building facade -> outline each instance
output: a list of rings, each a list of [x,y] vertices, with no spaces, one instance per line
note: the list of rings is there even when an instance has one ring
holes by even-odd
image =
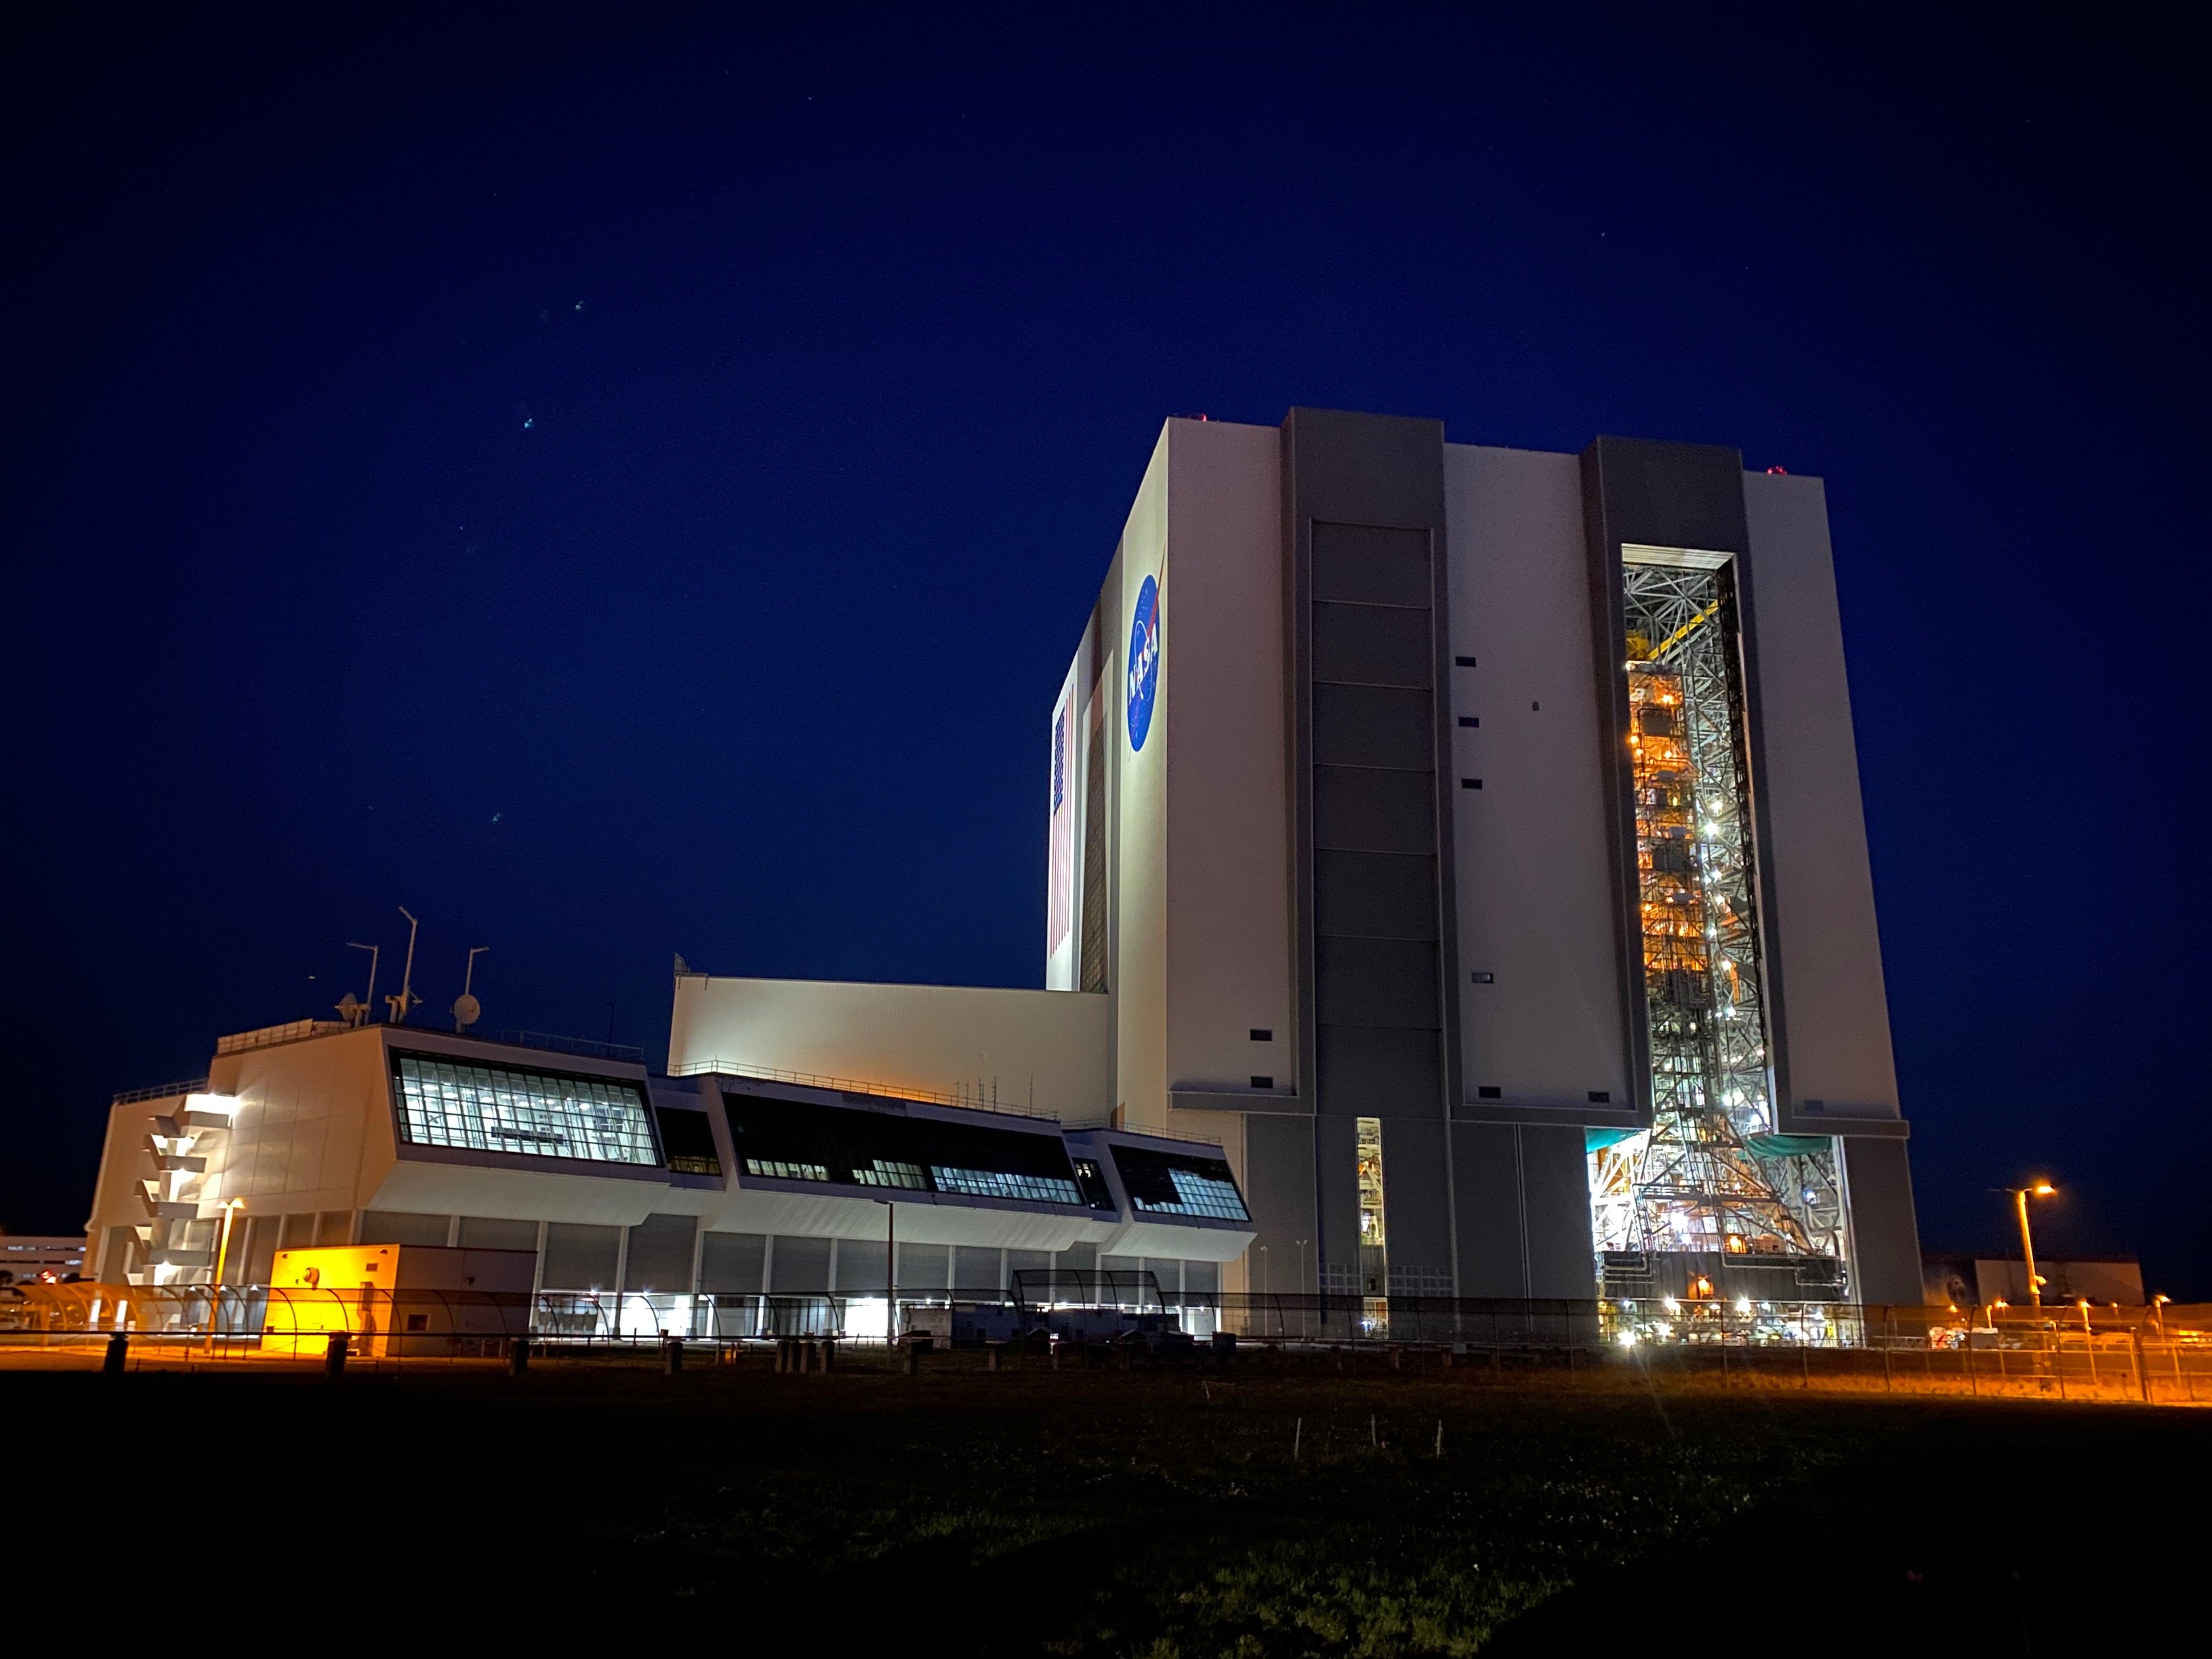
[[[0,1284],[32,1282],[45,1279],[74,1279],[82,1275],[86,1241],[82,1236],[40,1236],[0,1233]]]
[[[1745,470],[1732,449],[1600,438],[1580,457],[1449,443],[1436,422],[1298,409],[1279,428],[1172,420],[1162,435],[1051,716],[1047,984],[1104,998],[1117,1121],[1201,1133],[1230,1148],[1256,1217],[1248,1287],[1493,1297],[1720,1292],[1780,1300],[1917,1301],[1917,1241],[1891,1048],[1822,484]]]
[[[223,1038],[206,1080],[118,1101],[113,1108],[88,1234],[102,1283],[152,1285],[268,1285],[279,1251],[347,1245],[435,1246],[534,1255],[530,1286],[545,1317],[597,1331],[751,1335],[770,1328],[769,1298],[831,1300],[848,1334],[882,1334],[890,1297],[1003,1298],[1022,1290],[1021,1274],[1121,1272],[1167,1298],[1218,1291],[1221,1270],[1250,1240],[1249,1218],[1219,1147],[975,1107],[826,1077],[805,1082],[705,1071],[672,1079],[592,1043],[562,1051],[403,1025],[309,1021]]]
[[[1601,438],[1579,456],[1449,443],[1437,422],[1299,409],[1279,428],[1184,419],[1165,424],[1049,715],[1044,990],[824,983],[676,973],[666,1076],[630,1060],[548,1056],[414,1028],[317,1023],[228,1040],[203,1090],[117,1103],[91,1229],[100,1276],[211,1274],[222,1200],[246,1199],[246,1279],[282,1243],[452,1243],[538,1249],[541,1287],[811,1294],[921,1279],[982,1292],[1048,1267],[1155,1267],[1164,1287],[1362,1297],[1554,1298],[1723,1297],[1768,1303],[1918,1303],[1923,1292],[1821,483],[1745,470],[1732,449]],[[435,1066],[453,1116],[423,1115]]]

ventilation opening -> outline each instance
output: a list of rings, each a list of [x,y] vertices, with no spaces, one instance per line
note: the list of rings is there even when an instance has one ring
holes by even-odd
[[[1464,728],[1475,728],[1480,726],[1480,717],[1466,716],[1458,717],[1458,725]]]
[[[1459,655],[1455,658],[1455,666],[1473,668],[1477,665],[1476,657],[1470,655]]]
[[[1502,1099],[1502,1087],[1496,1085],[1479,1085],[1477,1091],[1479,1099],[1493,1100]]]
[[[1251,1028],[1249,1031],[1250,1041],[1258,1042],[1269,1042],[1273,1040],[1272,1030],[1266,1028]]]
[[[1486,985],[1494,983],[1494,974],[1488,971],[1475,971],[1471,974],[1472,981],[1476,984]]]
[[[1461,782],[1462,788],[1479,790],[1483,787],[1483,781],[1479,778],[1462,778]]]
[[[1588,1099],[1590,1103],[1610,1103],[1609,1091],[1590,1091],[1588,1095]]]
[[[1272,1076],[1258,1075],[1250,1076],[1250,1086],[1256,1089],[1272,1089],[1274,1085],[1274,1080]]]

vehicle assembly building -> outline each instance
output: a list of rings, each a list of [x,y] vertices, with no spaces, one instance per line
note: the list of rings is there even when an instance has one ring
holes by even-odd
[[[90,1256],[106,1283],[264,1282],[278,1248],[387,1243],[535,1251],[537,1289],[637,1294],[647,1330],[681,1297],[848,1296],[857,1332],[897,1289],[998,1297],[1046,1269],[1132,1268],[1195,1303],[1222,1292],[1342,1296],[1382,1322],[1403,1298],[1707,1298],[1778,1306],[1920,1302],[1921,1266],[1892,1054],[1822,484],[1745,469],[1733,449],[1601,438],[1579,456],[1447,443],[1438,422],[1298,409],[1279,428],[1179,418],[1163,431],[1048,719],[1043,990],[727,979],[677,968],[667,1068],[398,1024],[317,1021],[224,1040],[205,1082],[116,1103],[90,1225]],[[225,1253],[216,1230],[237,1199],[246,1231]]]

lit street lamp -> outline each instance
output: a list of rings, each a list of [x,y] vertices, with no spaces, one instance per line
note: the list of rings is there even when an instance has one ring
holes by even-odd
[[[222,1212],[221,1231],[216,1261],[210,1287],[209,1324],[204,1352],[210,1356],[213,1355],[215,1336],[220,1304],[220,1294],[225,1272],[233,1224],[236,1212],[246,1206],[243,1198],[234,1197],[222,1201],[218,1207]]]
[[[2040,1307],[2042,1280],[2037,1273],[2027,1204],[2030,1196],[2040,1198],[2056,1195],[2057,1188],[2046,1180],[2039,1180],[2024,1188],[1996,1189],[2008,1194],[2014,1199],[2024,1251],[2029,1301],[2032,1306]]]

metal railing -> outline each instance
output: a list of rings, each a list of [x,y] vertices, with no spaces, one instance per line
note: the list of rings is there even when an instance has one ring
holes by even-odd
[[[874,1345],[909,1332],[985,1344],[1030,1337],[1084,1341],[1231,1335],[1289,1356],[1333,1355],[1340,1369],[1371,1355],[1395,1365],[1451,1363],[1459,1357],[1589,1364],[1601,1355],[1652,1376],[1837,1390],[2212,1405],[2212,1310],[2097,1310],[2087,1322],[2021,1311],[1973,1323],[1942,1309],[1808,1304],[1694,1311],[1593,1300],[1367,1297],[1164,1291],[1151,1272],[1019,1273],[1012,1297],[946,1286],[817,1293],[611,1291],[478,1291],[33,1283],[0,1291],[0,1348],[87,1346],[120,1332],[154,1353],[231,1358],[319,1359],[337,1334],[365,1361],[495,1358],[520,1336],[568,1352],[636,1351],[671,1340],[737,1346],[775,1339],[832,1338]]]
[[[209,1079],[205,1075],[199,1078],[118,1093],[112,1097],[112,1105],[119,1106],[207,1091]]]
[[[528,1030],[513,1030],[496,1032],[467,1032],[460,1035],[483,1042],[622,1062],[643,1064],[645,1052],[640,1047],[603,1041]]]
[[[345,1022],[306,1019],[218,1037],[216,1054],[221,1056],[334,1034],[351,1029]]]
[[[890,1101],[908,1101],[1059,1122],[1058,1114],[1027,1104],[1000,1103],[994,1097],[986,1101],[980,1088],[974,1095],[964,1091],[947,1092],[732,1061],[718,1056],[669,1067],[670,1077],[685,1077],[716,1074],[785,1083]]]

